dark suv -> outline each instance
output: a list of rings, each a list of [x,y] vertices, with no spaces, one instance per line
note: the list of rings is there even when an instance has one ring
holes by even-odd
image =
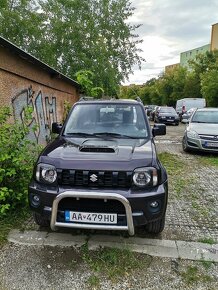
[[[127,230],[130,235],[134,235],[136,226],[143,226],[148,232],[159,233],[164,229],[168,190],[167,175],[166,171],[158,159],[153,139],[154,135],[166,135],[166,127],[162,124],[157,124],[151,129],[142,103],[131,100],[91,100],[77,102],[72,108],[63,126],[53,123],[52,128],[53,133],[59,133],[58,137],[46,147],[40,155],[35,167],[32,180],[29,186],[29,202],[36,224],[43,226],[50,224],[52,230],[61,227],[93,229]]]

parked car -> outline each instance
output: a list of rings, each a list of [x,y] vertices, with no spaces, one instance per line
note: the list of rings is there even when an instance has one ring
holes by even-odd
[[[149,119],[150,121],[154,121],[155,116],[160,107],[161,106],[155,106],[154,108],[150,113]]]
[[[172,107],[159,107],[159,109],[156,113],[154,117],[154,122],[157,123],[172,124],[179,125],[179,117],[176,112],[174,108]]]
[[[182,119],[182,115],[188,111],[189,109],[194,108],[202,108],[206,107],[206,100],[203,98],[182,98],[184,99],[177,100],[176,105],[176,111],[180,118],[180,122]]]
[[[81,101],[76,103],[71,110],[63,126],[53,123],[52,128],[53,133],[59,133],[58,137],[43,150],[39,157],[34,170],[33,177],[29,186],[29,203],[32,210],[34,219],[37,224],[43,226],[50,224],[52,230],[61,227],[106,230],[127,230],[130,235],[134,235],[135,227],[142,226],[150,233],[159,233],[164,229],[168,190],[168,182],[166,170],[159,161],[156,151],[153,136],[166,134],[166,128],[164,124],[157,124],[151,129],[142,103],[132,100],[94,100],[92,101]]]
[[[197,109],[193,114],[185,131],[182,143],[183,149],[185,151],[197,150],[211,152],[218,152],[218,108],[205,108],[203,109]]]
[[[186,123],[190,121],[189,120],[190,118],[197,108],[192,108],[190,109],[185,113],[182,115],[181,121],[182,123]]]
[[[144,106],[148,117],[149,115],[150,117],[150,114],[154,109],[156,106],[157,105],[147,105],[145,106]]]

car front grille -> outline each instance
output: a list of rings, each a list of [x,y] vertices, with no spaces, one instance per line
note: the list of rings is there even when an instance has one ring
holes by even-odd
[[[97,171],[79,170],[63,169],[59,169],[57,170],[58,176],[58,184],[60,185],[64,185],[92,187],[119,187],[128,188],[131,186],[132,180],[132,172],[118,171]]]
[[[109,200],[111,199],[106,200],[102,199],[89,199],[83,198],[79,199],[73,198],[64,198],[59,202],[58,209],[62,211],[68,210],[73,211],[89,212],[108,213],[114,213],[125,214],[125,208],[123,204],[119,201],[115,200]]]
[[[218,135],[203,135],[201,134],[199,135],[200,139],[205,140],[215,141],[216,142],[217,141],[218,143]]]

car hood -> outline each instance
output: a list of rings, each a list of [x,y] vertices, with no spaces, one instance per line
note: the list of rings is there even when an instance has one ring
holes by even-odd
[[[192,130],[198,133],[198,134],[213,135],[218,135],[218,124],[199,123],[190,123],[188,127],[189,130]]]
[[[149,166],[153,166],[153,160],[157,158],[153,158],[153,154],[156,154],[153,140],[137,139],[112,139],[92,138],[88,139],[78,138],[59,138],[48,145],[40,156],[38,162],[48,163],[54,165],[56,168],[98,170],[133,170],[137,167]]]

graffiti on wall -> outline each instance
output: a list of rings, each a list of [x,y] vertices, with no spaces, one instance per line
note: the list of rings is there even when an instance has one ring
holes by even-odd
[[[32,115],[32,119],[29,121],[28,126],[30,129],[28,136],[29,139],[35,141],[40,144],[46,143],[50,139],[51,129],[51,125],[53,122],[57,122],[56,99],[53,95],[52,97],[44,96],[40,90],[38,93],[34,92],[31,85],[29,88],[21,91],[16,96],[12,98],[12,104],[14,115],[15,120],[19,121],[23,123],[24,119],[25,108],[28,107],[32,108],[33,113]],[[33,128],[38,128],[34,131]]]

